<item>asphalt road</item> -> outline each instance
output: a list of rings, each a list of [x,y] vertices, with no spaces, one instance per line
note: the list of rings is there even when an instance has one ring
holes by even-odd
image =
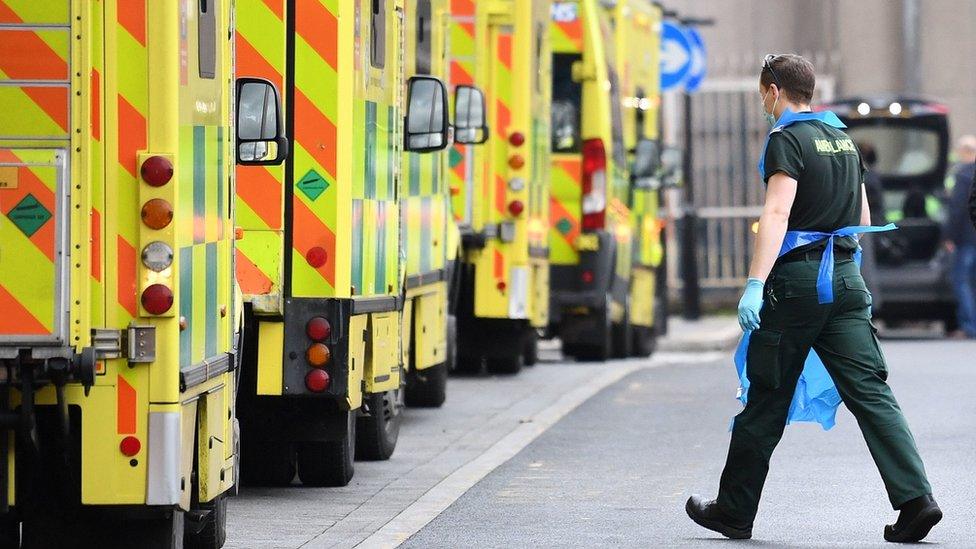
[[[626,547],[715,546],[727,541],[691,523],[682,507],[691,492],[714,496],[727,449],[729,420],[740,406],[733,398],[736,380],[727,356],[705,363],[677,363],[631,373],[576,408],[512,458],[477,483],[402,546],[411,548],[508,547]],[[880,479],[851,414],[842,409],[835,428],[827,433],[812,424],[792,424],[774,455],[751,545],[768,546],[884,546],[881,527],[894,519]],[[976,343],[936,340],[884,341],[891,373],[889,380],[912,427],[945,518],[926,541],[945,546],[976,547],[976,397]]]

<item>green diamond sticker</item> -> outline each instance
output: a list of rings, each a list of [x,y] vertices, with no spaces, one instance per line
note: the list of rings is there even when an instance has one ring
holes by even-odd
[[[27,194],[7,215],[8,217],[28,238],[34,234],[52,217],[50,212],[31,194]]]
[[[449,152],[449,167],[453,168],[460,164],[464,159],[463,155],[455,148],[451,148]]]
[[[304,193],[310,200],[314,201],[331,185],[318,173],[314,169],[310,169],[297,183],[298,189]]]
[[[556,227],[559,232],[564,235],[568,234],[572,228],[572,224],[570,220],[566,218],[562,218],[558,223],[557,221]]]

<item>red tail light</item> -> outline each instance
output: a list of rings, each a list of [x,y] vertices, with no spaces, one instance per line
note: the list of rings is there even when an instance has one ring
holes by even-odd
[[[518,147],[524,144],[525,140],[525,136],[520,132],[513,132],[509,137],[509,143],[513,146]]]
[[[594,281],[594,273],[589,270],[584,270],[581,274],[581,279],[583,283],[589,284]]]
[[[167,158],[160,156],[151,156],[144,161],[141,167],[140,172],[143,180],[152,186],[157,187],[164,185],[170,181],[174,173],[174,168],[172,162]]]
[[[120,443],[120,452],[127,457],[132,457],[139,453],[141,446],[140,440],[134,436],[125,436]]]
[[[319,393],[326,391],[330,384],[330,377],[326,371],[319,369],[313,369],[306,374],[305,383],[309,391]]]
[[[145,310],[151,314],[156,315],[160,315],[165,313],[172,307],[174,299],[172,290],[163,284],[152,284],[143,291],[141,298],[141,302]]]
[[[607,188],[606,173],[606,153],[604,145],[601,139],[590,139],[583,142],[582,150],[582,226],[584,230],[595,230],[602,229],[605,225],[605,216]]]
[[[331,334],[331,326],[327,319],[320,317],[314,317],[309,320],[306,326],[306,333],[309,339],[316,341],[323,341],[329,338]]]
[[[524,205],[522,201],[518,200],[514,200],[508,204],[508,210],[512,216],[517,217],[523,213],[524,209]]]

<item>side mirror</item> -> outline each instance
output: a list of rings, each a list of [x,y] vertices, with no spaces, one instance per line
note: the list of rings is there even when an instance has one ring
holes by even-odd
[[[449,139],[449,126],[447,118],[448,109],[446,88],[443,82],[437,78],[426,76],[415,76],[410,78],[408,86],[408,103],[405,128],[405,150],[415,152],[429,152],[441,150],[447,147]]]
[[[284,134],[281,103],[278,91],[272,83],[264,79],[256,78],[238,78],[236,88],[237,108],[236,119],[237,163],[241,165],[277,165],[282,163],[289,153],[289,141]]]
[[[684,159],[682,150],[676,147],[665,147],[661,153],[660,157],[661,161],[661,179],[665,187],[675,187],[680,186],[683,180],[683,167]]]
[[[637,144],[634,155],[634,160],[632,172],[635,188],[644,189],[653,189],[660,187],[660,179],[657,177],[659,173],[661,165],[661,156],[660,149],[657,142],[649,139],[641,139]]]
[[[483,144],[489,139],[489,130],[486,120],[486,102],[483,92],[478,88],[466,85],[458,85],[455,91],[455,141],[464,144]]]

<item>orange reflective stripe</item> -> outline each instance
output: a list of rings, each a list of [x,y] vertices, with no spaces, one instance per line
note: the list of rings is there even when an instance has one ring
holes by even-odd
[[[295,111],[295,118],[302,120],[302,124],[296,124],[295,138],[303,147],[329,174],[334,180],[336,173],[337,127],[296,87],[294,91]]]
[[[137,152],[146,148],[147,141],[146,134],[146,118],[122,96],[118,94],[118,161],[133,177],[137,177],[138,170],[137,165],[138,161]]]
[[[322,4],[318,2],[306,2],[302,7],[302,16],[295,19],[296,31],[312,49],[334,69],[338,69],[337,58],[337,47],[338,23],[334,15]]]
[[[455,85],[460,84],[473,84],[473,77],[458,61],[451,61],[451,83]]]
[[[279,20],[284,20],[284,4],[283,0],[263,0],[263,3],[277,16]]]
[[[100,74],[96,69],[92,69],[91,72],[91,135],[96,141],[100,141],[101,118],[100,114],[101,108],[100,79]]]
[[[476,8],[474,0],[451,0],[451,10],[454,15],[461,15],[474,16]]]
[[[264,295],[269,294],[273,286],[273,281],[267,276],[244,254],[240,248],[236,248],[236,277],[241,289],[244,294]]]
[[[270,80],[277,86],[279,90],[282,90],[282,75],[249,43],[244,36],[237,32],[236,35],[236,66],[237,74],[241,76],[251,76],[260,75]]]
[[[143,0],[124,0],[116,3],[118,12],[117,15],[118,21],[142,46],[146,46],[146,17],[145,6],[146,2]]]
[[[509,34],[505,34],[498,37],[498,51],[499,59],[508,70],[511,70],[512,66],[512,36]]]
[[[495,206],[498,211],[504,213],[506,210],[506,192],[507,192],[505,179],[496,173],[495,190]]]
[[[136,390],[127,382],[123,376],[119,375],[117,379],[117,434],[134,434],[136,431]]]
[[[270,229],[280,229],[282,224],[281,215],[282,185],[278,178],[262,167],[249,170],[247,177],[238,177],[236,189],[238,195],[261,219]]]
[[[136,285],[136,264],[137,260],[135,248],[120,235],[117,236],[117,269],[118,274],[117,289],[117,300],[134,318],[137,314],[136,297],[137,290]]]
[[[44,335],[52,333],[1,285],[0,286],[0,321],[0,334],[11,334]]]

